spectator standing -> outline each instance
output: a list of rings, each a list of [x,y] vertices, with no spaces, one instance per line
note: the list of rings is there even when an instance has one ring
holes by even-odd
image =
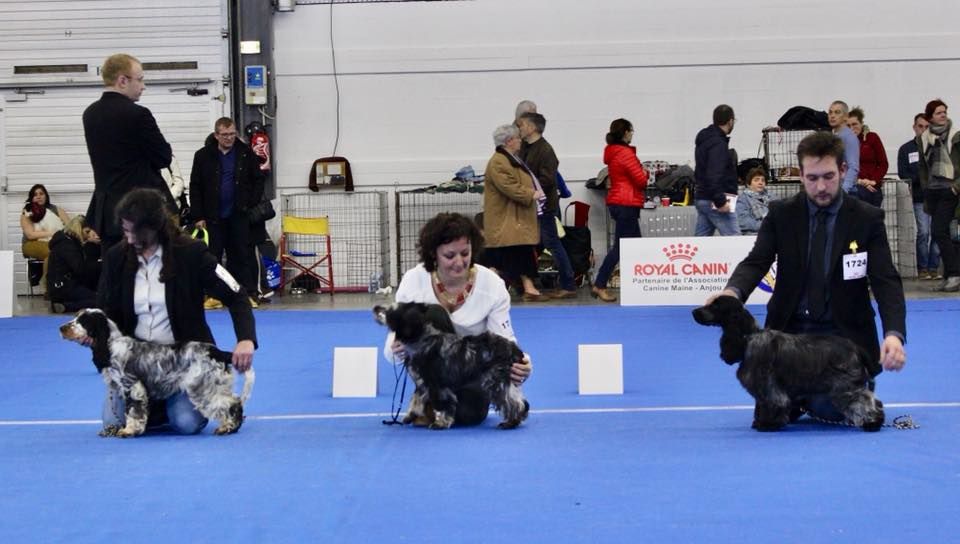
[[[857,182],[860,177],[860,143],[858,138],[848,126],[847,122],[849,107],[844,101],[835,100],[828,109],[828,123],[833,133],[841,139],[844,145],[844,155],[843,160],[846,165],[845,173],[842,180],[841,189],[851,196],[858,197]]]
[[[575,298],[577,294],[571,262],[557,232],[557,216],[559,212],[559,196],[557,184],[557,172],[559,161],[550,143],[542,136],[546,123],[545,117],[538,113],[524,113],[518,121],[520,135],[525,144],[520,150],[520,158],[536,176],[546,197],[543,212],[538,217],[541,244],[550,252],[558,271],[559,281],[559,289],[551,294],[552,298]]]
[[[898,178],[909,180],[917,230],[917,238],[916,242],[918,279],[942,279],[942,275],[938,271],[940,263],[939,249],[932,239],[931,234],[931,217],[924,209],[924,190],[921,184],[919,174],[919,150],[917,139],[927,128],[929,124],[923,112],[915,115],[913,125],[914,137],[902,145],[898,151]]]
[[[639,221],[640,212],[645,202],[645,191],[649,177],[638,158],[636,148],[631,144],[634,131],[632,123],[625,119],[621,118],[613,121],[606,136],[607,145],[604,150],[604,162],[607,166],[610,185],[606,198],[607,209],[615,223],[615,237],[613,245],[606,255],[597,273],[591,291],[592,296],[606,302],[615,302],[618,298],[606,290],[607,283],[620,259],[620,240],[624,238],[635,238],[641,236]]]
[[[738,179],[736,169],[736,161],[732,158],[729,148],[729,136],[735,125],[734,109],[724,103],[716,107],[713,112],[713,123],[698,133],[695,142],[695,206],[697,211],[696,236],[712,236],[716,230],[721,236],[740,235],[735,209],[729,201],[737,195]]]
[[[223,117],[215,122],[214,133],[194,155],[190,185],[190,213],[196,227],[208,229],[211,253],[220,261],[226,254],[226,266],[248,294],[252,305],[256,308],[259,297],[257,266],[248,210],[262,201],[264,186],[264,172],[260,169],[258,158],[249,146],[237,138],[237,126],[231,118]]]
[[[100,99],[89,106],[83,113],[83,124],[87,148],[94,174],[95,188],[86,216],[90,226],[102,237],[104,250],[121,240],[122,234],[114,219],[115,204],[129,191],[139,187],[159,189],[171,213],[177,208],[160,171],[171,165],[172,149],[160,131],[150,110],[137,104],[145,88],[143,67],[137,59],[127,54],[116,54],[107,58],[101,68],[101,75],[106,87]]]
[[[509,283],[522,285],[522,300],[526,302],[537,302],[550,300],[534,286],[533,279],[537,277],[537,267],[535,247],[540,241],[538,216],[543,213],[546,197],[535,176],[517,155],[520,151],[521,141],[519,131],[515,125],[502,125],[496,129],[493,135],[495,150],[488,162],[484,175],[485,185],[483,205],[484,215],[483,224],[486,248],[483,254],[484,263],[498,271]]]
[[[919,175],[925,198],[925,208],[931,216],[931,234],[939,249],[944,269],[943,272],[944,280],[933,290],[947,292],[960,292],[960,257],[950,235],[950,223],[954,219],[959,198],[960,188],[960,132],[947,115],[947,106],[940,98],[929,102],[925,109],[925,115],[930,125],[917,139],[920,152]]]
[[[856,184],[857,193],[859,198],[877,207],[881,207],[883,194],[882,190],[883,180],[889,168],[886,152],[880,137],[864,123],[864,113],[861,107],[856,107],[848,113],[847,125],[858,139],[859,143],[859,152],[860,172]]]

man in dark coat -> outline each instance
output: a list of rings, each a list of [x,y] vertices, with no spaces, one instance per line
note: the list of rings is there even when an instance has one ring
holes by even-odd
[[[259,159],[249,146],[237,138],[237,129],[233,120],[224,116],[215,122],[214,133],[194,155],[190,184],[190,204],[191,216],[197,228],[207,228],[209,235],[210,250],[219,261],[226,252],[227,267],[255,303],[259,295],[257,268],[248,210],[259,203],[263,197],[264,175],[259,166]]]
[[[883,211],[846,195],[841,189],[845,168],[842,140],[829,132],[818,132],[803,138],[797,150],[804,191],[794,197],[773,202],[750,253],[735,269],[726,287],[720,294],[746,300],[776,260],[777,266],[775,289],[767,307],[766,327],[792,333],[831,334],[849,338],[870,355],[869,374],[874,377],[884,369],[898,371],[905,364],[905,303],[901,279],[893,264],[885,229]],[[877,303],[883,328],[883,342],[879,345],[870,294],[871,290]],[[812,261],[821,266],[818,277],[816,267],[811,267]],[[821,246],[819,258],[815,248],[819,242]]]
[[[739,235],[740,231],[735,212],[735,198],[738,192],[738,182],[735,159],[731,155],[729,148],[729,136],[734,127],[735,119],[734,112],[730,106],[722,104],[713,109],[713,124],[701,130],[697,135],[695,141],[695,184],[694,199],[698,217],[695,230],[695,236],[712,236],[715,230],[722,236]]]
[[[162,135],[150,110],[137,104],[144,89],[144,73],[141,63],[131,55],[117,54],[107,58],[100,71],[106,87],[101,98],[89,106],[82,114],[86,143],[94,174],[95,190],[86,214],[89,224],[102,238],[105,251],[121,239],[122,234],[113,217],[117,202],[131,190],[140,187],[158,189],[163,193],[171,210],[175,209],[173,199],[159,171],[171,165],[172,148]]]

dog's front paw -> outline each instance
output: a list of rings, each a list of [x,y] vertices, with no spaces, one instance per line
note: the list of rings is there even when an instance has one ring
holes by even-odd
[[[454,418],[446,414],[447,413],[437,411],[433,420],[429,425],[429,428],[435,430],[443,430],[448,429],[452,426],[454,422]]]
[[[121,428],[116,425],[107,425],[97,433],[101,437],[116,437]]]
[[[126,427],[117,430],[115,436],[121,438],[128,438],[137,436],[139,434],[135,430],[128,427]]]
[[[756,430],[760,432],[775,432],[781,430],[784,426],[784,424],[777,422],[766,422],[754,420],[751,427]]]

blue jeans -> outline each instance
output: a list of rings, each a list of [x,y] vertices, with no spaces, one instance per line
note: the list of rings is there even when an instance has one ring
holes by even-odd
[[[741,234],[737,218],[735,213],[722,213],[713,208],[713,203],[709,200],[695,200],[695,206],[697,213],[697,220],[695,230],[695,236],[713,236],[715,230],[722,236],[736,236]]]
[[[173,431],[179,434],[195,434],[201,432],[209,421],[198,412],[185,393],[177,393],[165,400],[168,424]],[[113,404],[111,406],[111,396],[105,399],[103,408],[102,417],[104,427],[112,425],[123,427],[125,423],[125,402],[121,395],[112,395]],[[157,425],[148,424],[148,428],[156,428]]]
[[[940,254],[938,246],[932,242],[931,231],[931,216],[923,211],[924,203],[913,203],[916,221],[917,235],[916,243],[917,261],[918,270],[935,270],[939,268]]]
[[[620,238],[641,237],[639,222],[640,207],[613,205],[609,205],[608,210],[615,223],[615,238],[613,246],[605,256],[594,282],[594,286],[601,289],[605,288],[615,266],[620,262]]]
[[[559,281],[561,289],[569,291],[575,290],[574,277],[571,263],[557,232],[556,215],[545,213],[538,216],[541,243],[546,249],[550,251],[559,274]]]

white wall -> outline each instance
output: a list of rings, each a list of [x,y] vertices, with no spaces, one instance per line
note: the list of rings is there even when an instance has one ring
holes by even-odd
[[[763,127],[772,124],[789,107],[800,104],[823,109],[836,97],[865,108],[867,124],[884,139],[894,171],[897,147],[911,135],[912,118],[930,98],[939,96],[952,105],[960,95],[960,51],[957,47],[960,6],[955,0],[932,0],[919,4],[899,1],[685,0],[652,3],[633,0],[481,0],[470,2],[339,4],[331,8],[340,90],[341,126],[338,153],[350,159],[357,187],[430,184],[448,180],[459,167],[470,163],[481,173],[492,151],[491,133],[497,125],[512,121],[514,105],[521,99],[533,99],[548,119],[546,134],[561,159],[561,171],[569,180],[593,177],[601,165],[603,138],[611,120],[621,116],[632,120],[637,130],[634,140],[642,160],[692,161],[694,134],[709,123],[713,106],[724,102],[735,107],[738,122],[731,142],[742,158],[756,156]],[[278,116],[276,123],[278,187],[305,187],[311,162],[334,151],[336,107],[330,50],[330,5],[299,5],[294,12],[275,15]]]

